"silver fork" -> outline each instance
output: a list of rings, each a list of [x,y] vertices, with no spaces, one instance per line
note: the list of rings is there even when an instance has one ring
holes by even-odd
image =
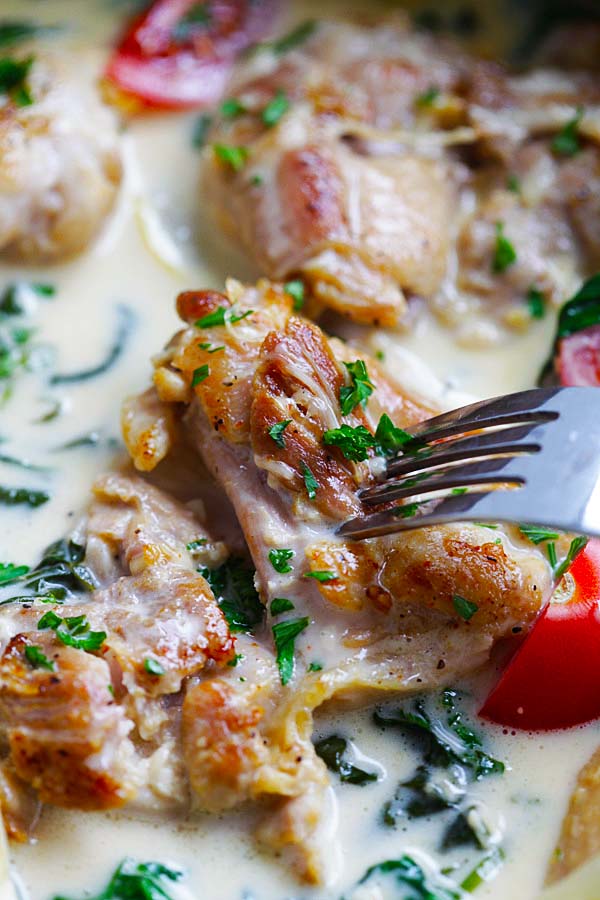
[[[345,537],[363,539],[436,524],[464,520],[523,523],[600,536],[600,389],[593,387],[558,387],[534,389],[478,402],[424,421],[408,431],[412,439],[403,445],[402,451],[389,460],[381,482],[359,492],[366,513],[343,523],[337,532]],[[403,501],[394,508],[368,514],[369,507],[392,501]]]

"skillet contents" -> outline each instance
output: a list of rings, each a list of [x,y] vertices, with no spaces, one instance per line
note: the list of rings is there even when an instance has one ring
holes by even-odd
[[[19,900],[74,897],[239,900],[345,900],[584,897],[598,875],[597,601],[600,596],[599,542],[527,524],[467,522],[422,528],[358,543],[338,536],[339,523],[361,512],[360,489],[375,484],[392,455],[413,453],[409,431],[417,422],[471,399],[544,383],[599,384],[597,24],[565,24],[525,44],[526,12],[508,27],[505,6],[402,10],[379,5],[200,3],[157,0],[134,9],[98,0],[82,6],[55,0],[24,15],[21,3],[10,0],[0,23],[0,542],[0,807],[9,849],[0,840],[0,887]],[[382,502],[379,508],[415,525],[428,500],[425,492],[415,500]],[[522,61],[507,61],[518,43]]]

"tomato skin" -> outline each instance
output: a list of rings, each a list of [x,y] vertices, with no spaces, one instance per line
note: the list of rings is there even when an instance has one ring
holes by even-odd
[[[203,5],[194,0],[155,0],[147,10],[133,20],[110,59],[105,71],[105,79],[123,92],[136,98],[142,106],[159,109],[186,109],[211,105],[222,96],[235,59],[240,52],[260,37],[275,13],[275,0],[208,0]],[[177,28],[185,17],[199,7],[206,7],[206,24],[192,25],[181,35],[177,36]]]
[[[595,325],[560,339],[556,363],[561,384],[573,386],[600,386],[600,325]]]
[[[541,731],[570,728],[600,717],[600,539],[590,540],[569,569],[575,584],[574,594],[567,604],[550,603],[542,613],[531,632],[518,649],[480,711],[481,716],[510,728]]]

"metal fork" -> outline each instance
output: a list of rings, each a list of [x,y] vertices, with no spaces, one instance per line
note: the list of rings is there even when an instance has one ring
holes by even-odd
[[[478,402],[424,421],[408,430],[411,438],[389,462],[379,483],[359,492],[366,514],[344,522],[337,531],[344,537],[363,539],[431,525],[464,520],[523,523],[600,536],[600,389],[593,387],[560,387],[534,389]],[[369,507],[399,500],[403,503],[369,515]]]

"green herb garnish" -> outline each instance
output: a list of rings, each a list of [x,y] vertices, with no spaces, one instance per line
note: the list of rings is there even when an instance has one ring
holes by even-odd
[[[588,541],[588,538],[584,536],[578,536],[572,540],[569,549],[565,558],[559,566],[555,568],[554,576],[558,581],[562,578],[569,568],[578,554],[586,545]]]
[[[0,563],[0,585],[6,585],[21,578],[29,572],[29,567],[24,565],[19,566],[9,563]]]
[[[368,449],[376,445],[376,441],[372,434],[362,425],[354,427],[343,423],[340,427],[334,429],[330,429],[324,432],[322,440],[325,445],[330,445],[337,446],[345,458],[351,461],[362,461],[368,458]]]
[[[432,85],[425,91],[417,96],[415,102],[418,107],[423,108],[432,107],[440,95],[440,89],[437,87]]]
[[[281,614],[285,612],[293,610],[295,608],[293,602],[286,598],[274,598],[270,606],[270,611],[272,616],[276,616]]]
[[[213,149],[218,159],[224,164],[230,167],[234,172],[238,172],[242,170],[248,160],[249,154],[248,148],[244,146],[238,146],[219,144],[214,144]]]
[[[268,433],[277,446],[284,450],[285,447],[285,441],[283,433],[287,427],[291,422],[291,420],[282,420],[268,429]]]
[[[86,895],[88,900],[174,900],[173,896],[168,889],[168,882],[177,883],[183,876],[182,870],[169,867],[157,862],[149,862],[139,863],[134,859],[126,858],[118,867],[105,890],[93,898]],[[67,900],[62,896],[55,896],[52,900]]]
[[[242,102],[237,97],[231,97],[226,99],[221,103],[220,110],[221,115],[225,118],[234,118],[246,111],[246,109]]]
[[[301,462],[301,469],[308,497],[311,500],[315,499],[317,491],[319,486],[317,480],[308,466],[305,462]]]
[[[115,365],[124,353],[130,337],[133,331],[135,320],[135,313],[128,307],[120,304],[117,308],[117,326],[115,338],[104,360],[92,368],[72,373],[58,374],[52,375],[51,384],[68,384],[90,380],[105,373]]]
[[[506,188],[510,191],[517,194],[521,193],[521,183],[519,178],[514,174],[508,174],[506,181]]]
[[[362,786],[378,780],[377,774],[373,772],[368,772],[354,765],[345,759],[348,743],[346,739],[337,735],[332,735],[318,741],[315,745],[316,754],[324,761],[328,769],[338,774],[341,782]]]
[[[393,878],[402,889],[411,888],[411,900],[460,900],[462,893],[457,887],[452,886],[448,879],[443,882],[425,872],[422,867],[409,856],[405,854],[397,860],[388,860],[369,867],[358,883],[360,885],[379,876],[388,876]]]
[[[284,574],[292,571],[292,566],[289,565],[288,560],[294,557],[294,550],[283,548],[278,549],[274,548],[269,550],[268,554],[269,560],[274,569],[280,574]]]
[[[195,321],[195,327],[204,329],[238,323],[252,314],[255,310],[248,310],[238,315],[232,307],[219,306],[216,310]]]
[[[20,42],[30,40],[38,35],[54,32],[60,29],[56,26],[40,25],[32,22],[21,20],[5,20],[0,21],[0,47],[11,46]]]
[[[208,582],[225,617],[232,632],[248,632],[261,623],[264,615],[264,608],[257,593],[254,581],[255,572],[241,557],[232,557],[216,569],[203,568],[199,571]]]
[[[311,37],[316,31],[318,24],[315,20],[307,20],[282,37],[263,46],[270,48],[276,55],[282,55],[299,46]]]
[[[374,386],[370,380],[368,374],[365,364],[361,359],[350,363],[343,362],[350,376],[351,382],[351,386],[343,386],[340,390],[340,402],[342,414],[347,415],[351,413],[356,406],[360,405],[365,407],[370,396],[373,392]]]
[[[558,155],[570,157],[576,155],[581,149],[581,144],[579,136],[579,126],[584,114],[584,110],[581,106],[577,108],[576,113],[554,137],[551,143],[552,151]]]
[[[90,625],[85,615],[62,618],[50,610],[41,617],[37,625],[39,630],[49,629],[54,631],[57,637],[64,645],[89,652],[99,650],[108,635],[103,631],[94,632],[90,630]]]
[[[405,444],[414,439],[411,435],[403,429],[396,426],[388,415],[384,413],[379,420],[375,434],[375,440],[378,450],[381,455],[391,455],[398,452]]]
[[[51,660],[45,655],[40,647],[33,645],[26,645],[24,652],[25,658],[34,669],[41,668],[50,671],[55,671],[56,667],[55,662]]]
[[[466,621],[469,621],[479,609],[478,605],[470,601],[459,595],[455,594],[452,599],[454,609],[458,615]]]
[[[295,312],[301,310],[304,304],[305,296],[305,287],[304,282],[300,279],[294,279],[284,283],[283,288],[286,293],[293,298],[293,308]]]
[[[338,577],[334,572],[327,570],[315,570],[304,574],[304,578],[312,578],[321,583],[325,583],[334,580]]]
[[[44,504],[50,499],[50,495],[45,491],[26,488],[19,488],[4,486],[0,485],[0,504],[11,506],[18,505],[26,505],[32,508],[36,508]]]
[[[271,127],[275,126],[289,109],[290,104],[285,92],[278,90],[274,98],[266,105],[261,114],[262,121],[266,126]]]
[[[0,58],[0,95],[5,95],[18,107],[30,106],[33,101],[27,82],[34,60],[33,55],[21,60],[8,57]]]
[[[311,662],[307,668],[308,673],[309,672],[318,672],[323,670],[323,665],[320,663],[314,661],[312,662]]]
[[[504,224],[498,221],[495,226],[496,232],[496,236],[494,253],[492,261],[492,271],[497,274],[503,273],[517,261],[517,254],[513,245],[504,234]]]
[[[544,317],[545,313],[545,298],[543,293],[534,286],[529,288],[526,297],[526,302],[531,318],[540,319]]]
[[[521,524],[519,527],[519,531],[535,545],[542,543],[544,541],[553,541],[559,539],[559,533],[546,528],[533,525]]]
[[[202,538],[191,541],[186,544],[186,549],[192,554],[196,552],[205,547],[208,542],[207,538]]]
[[[279,670],[281,683],[285,685],[289,682],[293,675],[295,663],[294,659],[295,647],[295,641],[298,635],[307,628],[310,622],[308,616],[276,623],[272,628],[276,651],[276,660]]]
[[[165,670],[159,661],[152,658],[146,658],[144,661],[144,668],[147,673],[154,676],[161,676],[165,674]]]
[[[194,387],[201,383],[209,377],[210,373],[208,364],[204,364],[194,369],[192,377],[191,386]]]

